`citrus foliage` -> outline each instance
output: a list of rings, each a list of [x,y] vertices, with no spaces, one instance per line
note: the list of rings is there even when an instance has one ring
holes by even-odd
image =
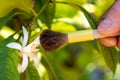
[[[0,80],[53,80],[68,80],[72,79],[76,80],[79,79],[84,80],[86,79],[82,77],[85,75],[84,70],[85,72],[87,66],[91,63],[96,63],[94,64],[101,66],[101,61],[104,67],[104,62],[105,61],[106,65],[110,68],[113,73],[114,74],[115,74],[118,61],[118,52],[115,47],[113,47],[109,48],[102,45],[97,41],[93,41],[80,43],[76,44],[70,44],[61,48],[58,50],[49,54],[45,52],[39,46],[39,52],[38,54],[42,55],[42,59],[40,62],[40,67],[38,68],[34,67],[34,66],[31,60],[29,58],[29,65],[27,69],[24,73],[19,74],[17,69],[18,63],[19,63],[21,59],[18,55],[19,51],[7,48],[6,44],[13,41],[20,42],[20,38],[22,33],[21,30],[21,25],[25,26],[28,30],[29,34],[29,40],[28,44],[34,40],[44,29],[49,29],[62,32],[68,32],[91,28],[93,29],[97,29],[97,19],[99,19],[99,17],[105,10],[106,9],[110,7],[110,5],[115,1],[113,0],[109,1],[109,4],[106,0],[75,0],[77,1],[71,0],[19,0],[0,0],[0,71],[1,75],[0,76]],[[91,14],[91,12],[84,6],[87,5],[90,4],[94,7],[97,9]],[[73,78],[74,71],[71,71],[74,69],[80,69],[80,73],[83,73],[80,75],[74,75],[75,77]],[[105,2],[109,5],[108,7],[104,6],[105,7],[100,8],[100,1],[104,1],[104,3],[101,4],[105,4]],[[104,59],[105,60],[103,61],[101,57],[95,62],[96,54],[98,58],[98,55],[100,52],[101,54]],[[12,31],[5,29],[3,28],[6,27],[13,30]],[[16,35],[17,33],[18,37],[14,39],[13,36]],[[7,32],[9,36],[8,38],[5,37]],[[66,74],[70,75],[70,77],[68,78]],[[14,31],[16,34],[11,35]],[[86,23],[89,23],[89,25],[86,26]],[[100,12],[101,10],[101,14],[100,14],[96,12]],[[102,11],[102,8],[104,8],[104,11]],[[64,67],[65,65],[67,69]],[[87,78],[89,78],[89,76],[86,77]],[[93,13],[95,16],[92,15]],[[82,18],[81,20],[79,19]]]

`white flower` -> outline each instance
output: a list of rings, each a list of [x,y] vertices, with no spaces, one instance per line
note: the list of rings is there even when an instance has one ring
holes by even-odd
[[[39,39],[39,37],[38,37],[30,44],[26,46],[26,45],[28,41],[28,33],[26,29],[25,30],[24,26],[22,26],[23,32],[23,38],[22,45],[18,43],[14,42],[9,43],[8,42],[7,47],[19,50],[19,54],[23,59],[22,60],[22,64],[18,66],[18,71],[21,72],[19,73],[24,72],[28,65],[28,57],[29,57],[33,60],[36,67],[40,66],[39,65],[39,60],[36,54],[36,52],[39,50],[35,48],[38,47],[36,46],[40,44]]]

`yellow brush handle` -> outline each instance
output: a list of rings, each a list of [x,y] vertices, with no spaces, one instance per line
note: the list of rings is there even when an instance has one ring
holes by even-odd
[[[97,30],[83,30],[79,31],[68,33],[68,39],[69,43],[80,42],[84,41],[88,41],[101,38],[109,37],[116,36],[120,35],[120,34],[117,34],[108,36],[100,34],[99,34]]]

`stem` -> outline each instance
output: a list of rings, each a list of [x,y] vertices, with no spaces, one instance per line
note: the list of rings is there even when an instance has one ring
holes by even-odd
[[[36,18],[38,15],[34,10],[35,9],[30,8],[30,10],[33,14]]]
[[[49,67],[50,68],[52,73],[54,74],[52,75],[56,78],[54,79],[57,80],[57,77],[52,67],[45,54],[41,52],[41,53],[43,57],[47,63]]]
[[[45,4],[43,6],[38,13],[38,15],[40,15],[46,7],[48,5],[49,1],[50,0],[47,0]]]
[[[52,1],[52,0],[49,2],[55,3],[66,4],[68,4],[68,2],[60,1]]]
[[[49,2],[49,0],[46,1],[46,2],[42,7],[38,13],[36,13],[33,9],[29,9],[31,10],[31,13],[32,11],[35,17],[32,19],[34,19],[40,15],[44,10],[48,4]]]
[[[61,1],[51,1],[49,2],[61,4],[66,4],[76,8],[77,9],[79,9],[79,6],[77,4],[69,2]]]
[[[45,9],[49,2],[49,0],[46,1],[46,2],[39,11],[37,14],[32,8],[31,10],[33,13],[35,17],[32,19],[35,20],[35,18],[39,16]]]

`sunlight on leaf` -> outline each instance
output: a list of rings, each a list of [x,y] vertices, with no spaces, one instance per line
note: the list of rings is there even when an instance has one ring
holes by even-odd
[[[89,23],[91,27],[91,28],[96,29],[97,27],[96,28],[97,24],[97,23],[92,15],[82,7],[78,5],[71,3],[70,4],[68,3],[70,5],[82,11],[84,14]]]
[[[2,17],[8,14],[8,13],[11,12],[13,9],[17,8],[26,11],[26,12],[30,12],[30,9],[33,8],[33,3],[32,3],[32,0],[13,0],[11,1],[11,0],[0,0],[0,17]],[[6,3],[6,2],[8,2]],[[8,4],[7,4],[8,3]]]
[[[0,31],[0,36],[4,38],[6,38],[15,33],[15,31],[10,28],[6,26],[2,26],[1,30]],[[17,34],[13,37],[16,39],[17,39],[19,35]]]

